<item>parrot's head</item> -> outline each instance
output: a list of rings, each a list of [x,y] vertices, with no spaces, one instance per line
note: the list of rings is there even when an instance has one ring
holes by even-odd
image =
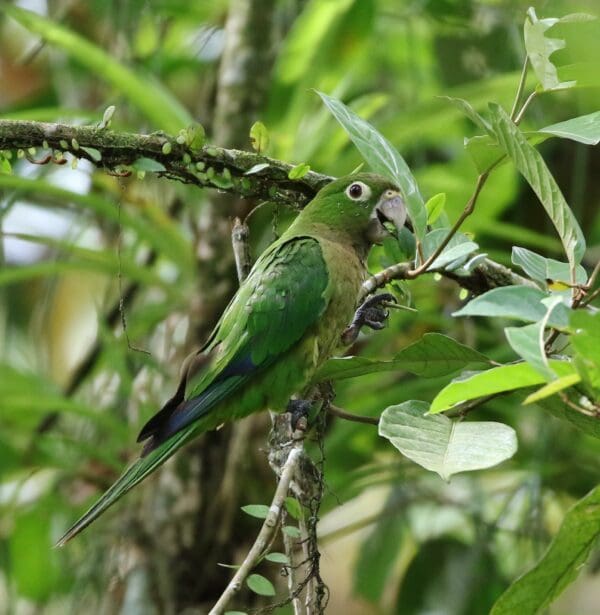
[[[398,187],[390,180],[380,175],[369,173],[358,173],[335,180],[323,188],[303,212],[314,222],[323,222],[334,231],[348,235],[357,248],[367,249],[373,244],[378,244],[391,234],[388,229],[395,229],[396,233],[400,231],[407,221],[406,208]]]

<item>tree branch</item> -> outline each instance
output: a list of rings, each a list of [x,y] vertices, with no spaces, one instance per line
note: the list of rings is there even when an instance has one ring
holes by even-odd
[[[309,202],[319,189],[331,181],[332,177],[312,172],[297,180],[289,180],[288,174],[293,165],[251,152],[208,145],[196,150],[178,143],[176,137],[160,132],[144,135],[120,132],[89,126],[75,126],[28,121],[0,120],[0,150],[23,150],[30,161],[41,163],[60,162],[60,158],[46,156],[37,162],[31,148],[70,154],[116,174],[125,175],[135,172],[131,165],[141,158],[147,158],[163,166],[164,170],[157,171],[156,175],[203,187],[207,187],[233,193],[241,196],[267,200],[300,207]],[[260,164],[266,166],[253,173],[253,168]]]
[[[239,591],[255,565],[263,555],[277,528],[279,519],[283,509],[284,503],[303,451],[303,435],[296,432],[293,436],[293,444],[282,470],[267,516],[255,541],[236,573],[208,615],[219,615],[224,613],[226,607],[233,597]]]

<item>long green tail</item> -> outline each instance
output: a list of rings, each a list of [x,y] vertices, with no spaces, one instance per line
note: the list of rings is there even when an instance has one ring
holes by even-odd
[[[72,525],[58,541],[55,546],[63,546],[71,539],[88,526],[133,487],[138,484],[171,456],[177,450],[198,433],[198,424],[193,424],[174,435],[160,446],[145,456],[134,462],[119,478],[92,506],[76,523]]]

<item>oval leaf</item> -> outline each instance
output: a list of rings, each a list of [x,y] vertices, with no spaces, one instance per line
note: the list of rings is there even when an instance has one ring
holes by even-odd
[[[382,414],[379,425],[379,434],[390,441],[401,453],[425,468],[439,474],[442,479],[447,480],[452,474],[491,467],[513,456],[517,449],[516,433],[510,426],[494,422],[475,422],[453,421],[442,415],[434,416],[426,414],[429,405],[425,402],[411,400],[399,405],[387,407]]]
[[[249,588],[255,593],[259,595],[266,596],[274,596],[276,592],[274,587],[272,583],[267,579],[263,576],[258,574],[252,574],[247,578],[246,583]]]
[[[240,508],[242,511],[251,516],[257,518],[261,519],[265,519],[268,515],[269,511],[269,507],[265,505],[256,504],[254,505],[246,505]]]

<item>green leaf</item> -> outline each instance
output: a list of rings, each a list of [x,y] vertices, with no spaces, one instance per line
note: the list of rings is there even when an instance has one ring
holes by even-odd
[[[532,251],[521,247],[513,246],[511,259],[513,264],[520,267],[533,279],[546,284],[548,280],[557,281],[570,281],[570,268],[569,264],[553,259],[544,257]],[[581,284],[585,283],[587,279],[587,273],[581,265],[576,266],[576,283]]]
[[[507,327],[504,331],[511,348],[523,359],[531,365],[547,380],[552,379],[554,375],[547,366],[547,361],[543,349],[544,340],[543,335],[544,330],[543,321],[522,327]]]
[[[288,556],[283,553],[277,552],[271,552],[273,553],[268,553],[265,557],[266,560],[271,562],[285,565],[289,565],[290,563]]]
[[[512,160],[519,171],[526,179],[538,197],[555,227],[563,244],[569,262],[573,270],[581,260],[585,251],[585,240],[578,223],[568,206],[557,184],[541,156],[534,147],[529,144],[523,134],[499,105],[490,102],[490,108],[495,129],[500,144]]]
[[[81,146],[80,149],[87,153],[92,159],[95,162],[100,162],[102,158],[101,152],[95,148],[91,147]]]
[[[400,186],[405,200],[409,216],[414,229],[417,239],[422,240],[425,234],[427,222],[427,213],[416,181],[404,159],[388,140],[384,137],[369,123],[358,116],[340,101],[328,96],[321,92],[317,92],[327,107],[348,134],[363,157],[375,171],[390,178]]]
[[[493,131],[490,124],[478,113],[474,109],[469,102],[463,99],[449,96],[439,96],[440,99],[446,100],[461,111],[465,115],[477,126],[493,137]]]
[[[302,506],[296,498],[292,497],[285,497],[285,506],[287,511],[294,519],[298,520],[303,517],[303,513]]]
[[[253,517],[261,519],[266,519],[268,515],[269,511],[269,506],[258,504],[253,505],[246,505],[241,507],[241,510],[247,514]]]
[[[268,131],[265,125],[261,121],[256,121],[251,127],[249,135],[253,149],[259,153],[264,153],[268,147],[270,140]]]
[[[160,162],[150,158],[144,157],[140,157],[133,163],[132,167],[138,171],[153,172],[162,172],[166,171],[165,166]]]
[[[555,373],[550,369],[545,350],[544,332],[554,309],[559,305],[563,305],[561,297],[555,295],[544,300],[544,305],[546,309],[544,316],[539,322],[523,327],[511,327],[505,328],[505,333],[510,345],[517,354],[531,365],[548,380],[554,380],[556,377]]]
[[[515,581],[498,599],[491,611],[491,615],[532,615],[542,612],[561,594],[565,587],[576,579],[600,533],[600,486],[595,488],[571,508],[567,513],[558,532],[544,555],[534,568]]]
[[[464,140],[464,146],[478,171],[480,173],[486,172],[493,166],[497,165],[500,160],[506,156],[496,140],[487,135],[478,135]]]
[[[0,153],[0,173],[7,174],[12,174],[12,167],[10,161],[10,160]]]
[[[445,411],[460,403],[473,399],[498,393],[511,391],[536,385],[544,384],[547,380],[532,366],[525,362],[521,363],[504,365],[481,372],[471,374],[461,379],[453,381],[440,391],[434,399],[429,412],[433,414]],[[550,360],[549,363],[552,369],[561,376],[574,372],[574,367],[566,361]]]
[[[527,12],[527,16],[524,26],[524,37],[526,50],[533,69],[543,89],[548,90],[566,89],[575,86],[576,81],[561,82],[558,76],[556,67],[549,58],[553,53],[565,47],[565,41],[561,39],[546,38],[544,32],[562,20],[551,18],[538,20],[534,8],[530,7]]]
[[[428,200],[425,206],[427,211],[427,223],[430,225],[434,223],[439,217],[443,211],[446,203],[446,193],[438,193],[432,197]]]
[[[527,396],[523,402],[523,406],[546,398],[574,385],[581,381],[581,375],[574,373],[556,379],[548,383],[536,391]]]
[[[453,421],[442,415],[435,416],[426,414],[429,406],[426,402],[411,400],[398,405],[386,408],[382,414],[379,425],[379,434],[390,441],[402,454],[429,470],[438,473],[442,479],[447,480],[452,474],[491,467],[513,456],[517,449],[516,433],[510,426],[494,422],[479,422]]]
[[[297,527],[288,525],[282,527],[282,532],[287,535],[293,538],[297,539],[301,537],[301,533],[299,529]]]
[[[197,152],[202,149],[202,148],[206,142],[206,135],[204,127],[199,123],[193,123],[185,128],[185,140],[186,144],[192,152]]]
[[[36,13],[8,4],[2,4],[1,9],[31,32],[39,35],[50,44],[62,48],[76,61],[85,67],[92,74],[107,82],[120,92],[152,122],[155,127],[175,134],[181,127],[191,123],[192,119],[189,113],[170,92],[155,80],[144,77],[115,60],[111,55],[79,35],[64,27]]]
[[[465,316],[478,316],[512,318],[532,322],[540,321],[546,313],[546,308],[541,301],[549,296],[548,294],[534,287],[522,286],[506,286],[493,289],[473,298],[470,302],[452,314],[456,317]],[[556,326],[565,329],[568,323],[569,311],[565,305],[562,310],[558,308],[549,322],[552,326]]]
[[[305,163],[300,163],[292,168],[288,173],[288,178],[292,180],[300,179],[304,177],[310,170],[310,166]]]
[[[268,579],[261,575],[254,573],[247,578],[246,583],[249,588],[255,593],[259,595],[266,596],[273,596],[276,594],[275,589],[273,585]]]
[[[600,143],[600,110],[599,111],[547,126],[538,130],[538,132],[544,133],[559,137],[565,138],[589,145],[596,145]]]
[[[469,369],[490,365],[490,360],[484,355],[471,348],[456,341],[454,339],[438,333],[427,333],[419,340],[403,349],[390,361],[381,361],[360,357],[352,357],[334,358],[327,361],[315,376],[314,382],[351,378],[371,373],[389,371],[405,370],[423,377],[432,378],[451,374],[460,370]]]
[[[469,240],[466,235],[457,232],[451,239],[442,252],[431,265],[429,269],[442,269],[460,259],[466,259],[466,257],[480,247],[475,243]],[[423,252],[426,259],[433,253],[446,237],[450,229],[446,228],[441,228],[433,230],[426,235],[423,242]]]
[[[570,338],[572,346],[575,352],[575,360],[577,369],[588,383],[594,388],[600,390],[600,312],[592,313],[581,310],[572,312],[570,324],[573,332]]]

